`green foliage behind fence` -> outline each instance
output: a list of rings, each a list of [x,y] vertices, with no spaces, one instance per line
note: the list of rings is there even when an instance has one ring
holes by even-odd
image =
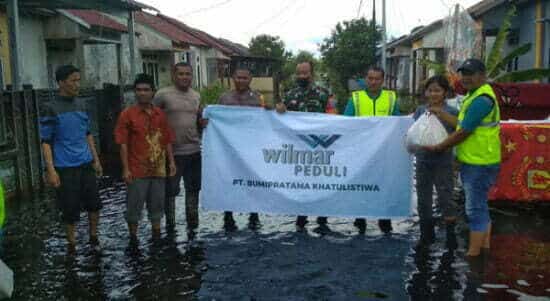
[[[219,99],[223,93],[224,93],[229,90],[228,89],[220,84],[221,83],[216,83],[214,84],[209,86],[201,89],[200,92],[201,101],[201,105],[205,106],[215,104],[217,104]]]

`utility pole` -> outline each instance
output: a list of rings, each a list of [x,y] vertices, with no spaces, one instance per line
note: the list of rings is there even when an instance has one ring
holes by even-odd
[[[19,15],[18,0],[9,0],[7,3],[8,21],[9,27],[8,32],[9,30],[10,57],[11,61],[12,85],[12,90],[15,91],[22,89],[21,76],[21,59],[19,50],[20,44],[20,24]]]
[[[376,0],[373,0],[373,8],[372,15],[373,29],[376,30]]]
[[[134,80],[137,73],[136,68],[136,56],[135,51],[136,47],[135,36],[135,18],[134,11],[130,10],[129,9],[128,22],[127,20],[128,29],[128,33],[130,52],[130,82]]]
[[[386,72],[386,0],[382,0],[382,56],[381,54],[382,60],[381,66]]]
[[[459,4],[456,4],[454,10],[453,19],[454,17],[453,24],[453,34],[452,47],[448,55],[449,55],[452,68],[454,69],[456,68],[455,64],[458,63],[458,58],[456,54],[457,53],[458,31],[459,15],[459,11],[460,7]]]

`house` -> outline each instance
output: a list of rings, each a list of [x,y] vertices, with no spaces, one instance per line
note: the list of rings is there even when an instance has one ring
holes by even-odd
[[[5,89],[6,84],[10,84],[11,82],[10,52],[8,30],[8,20],[7,15],[5,9],[0,8],[0,90]]]
[[[386,51],[387,51],[386,72],[385,86],[390,89],[400,91],[404,91],[408,92],[410,82],[409,78],[410,78],[411,55],[412,47],[411,39],[409,35],[404,35],[387,44]]]
[[[174,64],[180,62],[188,62],[193,66],[194,74],[194,87],[199,88],[203,86],[201,79],[201,75],[206,71],[201,64],[196,62],[196,58],[207,52],[210,46],[206,43],[185,31],[163,18],[159,15],[155,15],[144,12],[136,13],[137,29],[141,34],[138,38],[138,46],[140,53],[142,70],[154,77],[159,87],[163,87],[171,84],[171,69]]]
[[[517,71],[535,68],[550,68],[550,0],[524,0],[516,2],[517,15],[512,19],[511,29],[504,47],[503,55],[509,54],[512,50],[524,44],[529,43],[532,45],[531,49],[523,55],[509,62],[506,67],[506,71]],[[483,50],[486,53],[490,50],[495,40],[498,31],[502,24],[502,20],[511,6],[511,2],[504,0],[484,0],[468,8],[468,11],[473,18],[481,24],[484,44]]]
[[[99,86],[97,79],[106,77],[106,81],[116,83],[129,81],[136,72],[132,61],[135,57],[135,49],[132,11],[144,9],[155,9],[131,0],[95,1],[55,0],[5,0],[0,3],[6,5],[5,17],[9,22],[7,28],[9,35],[9,72],[11,76],[3,78],[10,79],[4,84],[13,84],[17,90],[24,84],[30,84],[37,88],[54,88],[51,81],[52,71],[56,65],[69,62],[81,67],[84,83],[93,86]],[[106,13],[125,16],[126,25],[121,24],[108,16]],[[5,52],[3,48],[0,52],[3,65],[7,65]],[[7,23],[0,17],[0,26]],[[94,66],[93,70],[86,68],[86,61],[89,66]],[[125,64],[123,58],[130,58]],[[115,61],[105,61],[110,57]]]
[[[20,200],[42,186],[43,175],[37,124],[38,108],[41,101],[48,101],[53,94],[49,91],[29,90],[21,91],[25,84],[30,84],[35,88],[53,88],[53,70],[60,64],[73,63],[80,67],[84,82],[92,87],[97,86],[98,80],[120,83],[124,73],[127,73],[126,79],[132,78],[135,71],[131,62],[135,56],[135,49],[132,11],[150,7],[129,0],[91,1],[59,0],[0,0],[0,43],[1,89],[10,88],[11,93],[0,93],[2,108],[0,112],[0,176],[9,195],[18,195]],[[92,120],[92,134],[98,139],[98,128],[102,126],[107,118],[95,118],[99,110],[99,97],[91,97],[89,102],[97,105],[91,106]],[[126,25],[118,23],[105,14],[104,11],[127,17]],[[117,98],[102,97],[108,103]],[[102,110],[102,117],[106,117],[110,110]],[[124,63],[123,57],[128,58],[128,64]]]
[[[152,15],[145,12],[136,13],[136,19],[138,23],[138,31],[142,30],[144,34],[138,38],[138,43],[141,53],[144,71],[159,78],[159,86],[169,85],[170,75],[168,67],[178,62],[188,62],[193,68],[194,81],[193,85],[197,90],[215,83],[219,81],[220,77],[226,77],[231,55],[234,52],[215,38],[204,32],[191,27],[180,21],[161,14]]]
[[[435,71],[422,64],[422,60],[427,60],[439,62],[445,62],[444,50],[445,34],[443,27],[443,20],[441,19],[426,26],[423,26],[412,31],[408,39],[411,41],[411,47],[409,87],[409,92],[412,94],[417,94],[421,93],[423,82],[427,79],[435,74]]]
[[[190,46],[192,54],[190,63],[195,68],[195,78],[197,82],[197,87],[202,88],[219,82],[223,83],[225,78],[227,78],[229,74],[229,65],[231,60],[230,56],[235,52],[227,47],[217,39],[205,32],[191,27],[180,21],[164,15],[158,15],[163,19],[173,25],[205,43],[209,47],[204,47]]]
[[[423,81],[436,73],[420,61],[425,60],[446,62],[449,55],[448,46],[445,45],[446,36],[445,19],[440,19],[426,26],[421,26],[412,30],[410,34],[391,42],[387,46],[387,73],[386,86],[400,90],[404,88],[399,78],[406,78],[403,74],[403,65],[410,47],[410,72],[408,89],[411,94],[420,94]],[[550,20],[550,0],[521,0],[515,2],[517,10],[516,16],[512,19],[512,25],[503,49],[503,57],[518,47],[528,43],[532,45],[531,49],[524,54],[509,61],[505,67],[505,71],[519,71],[534,68],[550,68],[550,31],[548,27]],[[473,56],[487,56],[495,41],[503,20],[512,4],[510,0],[484,0],[466,9],[473,21],[474,31],[481,31],[481,49],[473,49]]]
[[[53,74],[59,65],[74,64],[81,69],[82,86],[87,87],[101,88],[104,84],[128,84],[132,81],[130,70],[128,27],[104,13],[94,10],[80,10],[70,9],[68,10],[58,10],[56,15],[45,22],[44,35],[46,42],[48,78],[53,79]],[[55,84],[51,81],[48,88],[54,88]]]

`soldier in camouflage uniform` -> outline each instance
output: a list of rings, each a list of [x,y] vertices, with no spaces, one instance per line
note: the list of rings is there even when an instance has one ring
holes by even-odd
[[[305,87],[298,86],[288,91],[283,100],[284,103],[288,111],[312,112],[325,113],[328,100],[329,96],[329,92],[324,88],[318,86],[312,83]]]
[[[296,79],[297,87],[287,92],[283,99],[283,101],[277,105],[277,112],[288,110],[291,111],[310,112],[325,113],[329,96],[329,91],[316,85],[313,80],[313,64],[310,62],[305,62],[297,65],[296,72]],[[330,231],[327,225],[327,217],[318,217],[317,222],[319,225],[318,232],[326,232]],[[307,220],[307,216],[297,216],[296,225],[299,230],[303,230],[308,221]]]

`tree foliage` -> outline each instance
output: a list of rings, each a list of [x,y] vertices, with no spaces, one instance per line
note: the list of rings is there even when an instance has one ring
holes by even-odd
[[[338,23],[329,37],[324,40],[320,47],[322,58],[331,82],[332,87],[339,92],[337,96],[340,102],[347,99],[347,80],[363,76],[368,67],[376,64],[376,52],[377,46],[381,40],[381,33],[380,28],[374,25],[372,21],[369,21],[363,18]]]
[[[284,63],[289,57],[289,53],[285,49],[285,45],[283,41],[277,36],[271,36],[266,34],[262,34],[252,38],[249,44],[249,50],[252,55],[266,57],[274,59],[280,62],[275,69],[275,71],[279,72]]]
[[[291,88],[294,84],[294,76],[297,64],[309,61],[313,63],[314,67],[314,75],[316,80],[319,80],[319,69],[321,64],[319,59],[316,58],[314,54],[308,51],[301,50],[296,54],[289,53],[289,57],[285,61],[282,72],[282,83],[283,90],[287,90]]]

